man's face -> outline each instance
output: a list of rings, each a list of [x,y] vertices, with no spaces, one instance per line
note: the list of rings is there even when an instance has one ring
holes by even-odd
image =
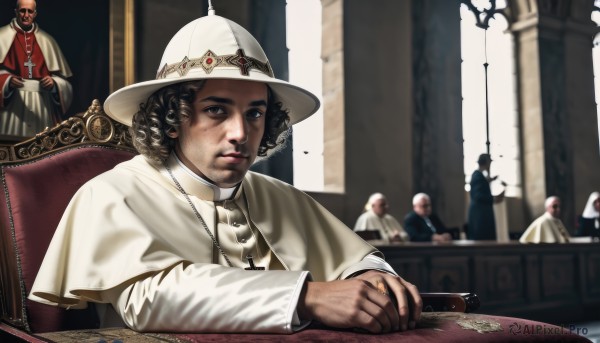
[[[424,217],[431,215],[431,203],[429,199],[424,197],[422,197],[413,207],[414,210],[419,216]]]
[[[197,93],[193,102],[193,114],[191,118],[183,118],[181,125],[176,135],[178,139],[176,149],[178,156],[186,166],[196,173],[220,187],[226,188],[235,186],[240,182],[256,158],[258,150],[264,131],[267,106],[267,88],[265,84],[256,82],[235,80],[214,79],[206,81],[204,85]]]
[[[560,207],[561,205],[560,200],[555,198],[551,201],[546,209],[547,212],[555,218],[559,218],[560,214]]]
[[[381,217],[382,216],[387,213],[388,207],[387,201],[384,199],[378,199],[373,202],[372,206],[372,210],[376,215]]]
[[[492,161],[488,159],[484,165],[483,166],[484,169],[489,171],[490,170]]]
[[[33,0],[22,0],[18,2],[18,7],[15,9],[17,22],[21,27],[30,27],[34,22],[37,14],[36,9],[36,2]]]

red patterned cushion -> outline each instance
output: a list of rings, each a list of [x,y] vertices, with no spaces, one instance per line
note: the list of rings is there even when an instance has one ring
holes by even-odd
[[[360,333],[349,330],[334,330],[315,324],[305,330],[290,335],[242,334],[182,334],[164,335],[168,342],[174,341],[195,343],[200,342],[301,342],[342,342],[346,343],[383,342],[409,342],[413,343],[426,342],[516,342],[591,342],[586,338],[576,334],[567,327],[560,327],[540,322],[510,317],[494,316],[470,313],[439,312],[437,313],[426,313],[417,329],[408,331],[377,335]]]
[[[128,329],[115,328],[95,330],[47,333],[39,336],[52,341],[89,342],[113,341],[134,342],[171,342],[175,343],[218,342],[339,342],[347,343],[392,342],[408,342],[412,343],[427,342],[467,342],[471,343],[482,342],[590,342],[587,338],[575,334],[577,329],[581,332],[587,328],[577,328],[560,327],[540,322],[508,317],[493,316],[469,313],[443,312],[425,314],[417,329],[380,335],[376,334],[359,333],[351,330],[337,330],[324,327],[316,323],[304,330],[290,335],[260,334],[186,334],[152,333],[138,333]]]

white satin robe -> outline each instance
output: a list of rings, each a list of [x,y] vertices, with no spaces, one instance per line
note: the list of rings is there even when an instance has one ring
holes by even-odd
[[[394,235],[399,234],[401,240],[405,242],[409,240],[409,236],[408,235],[400,223],[391,215],[387,213],[380,217],[372,211],[368,210],[360,215],[355,224],[354,231],[376,230],[380,231],[381,239],[389,242]]]
[[[568,232],[560,219],[554,217],[546,211],[544,214],[533,221],[519,239],[520,243],[568,243],[570,238]]]
[[[232,200],[214,202],[214,189],[200,182],[184,169],[173,154],[167,163],[235,267],[228,267],[186,200],[178,190],[163,166],[152,165],[140,155],[95,178],[83,186],[72,199],[57,229],[28,298],[47,304],[78,308],[86,306],[88,301],[111,304],[127,326],[140,331],[195,332],[258,332],[289,333],[296,329],[294,319],[299,295],[305,280],[326,281],[349,277],[359,270],[376,269],[394,273],[391,267],[376,255],[381,255],[309,196],[287,184],[264,175],[248,172]],[[254,255],[256,265],[266,267],[267,271],[250,271],[239,268],[248,265],[243,258],[248,252]]]

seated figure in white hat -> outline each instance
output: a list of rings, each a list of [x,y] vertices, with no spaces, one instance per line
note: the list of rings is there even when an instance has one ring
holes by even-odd
[[[350,229],[306,194],[276,179],[249,171],[256,158],[266,157],[281,145],[289,127],[313,114],[319,106],[317,98],[308,91],[275,78],[261,46],[244,28],[211,12],[209,15],[191,22],[176,33],[166,48],[155,80],[130,85],[113,93],[105,102],[105,110],[111,117],[131,127],[135,146],[141,154],[88,182],[73,197],[56,231],[29,296],[31,300],[72,308],[82,308],[93,302],[104,311],[101,321],[115,314],[118,322],[138,331],[187,332],[257,332],[290,333],[303,328],[314,319],[336,328],[360,328],[374,333],[411,329],[419,319],[422,305],[417,288],[397,275],[376,249],[362,240]],[[115,324],[104,321],[104,326]]]
[[[522,235],[519,240],[522,243],[569,243],[570,236],[559,217],[560,215],[560,199],[556,196],[549,196],[545,202],[545,213],[532,222],[530,225]]]

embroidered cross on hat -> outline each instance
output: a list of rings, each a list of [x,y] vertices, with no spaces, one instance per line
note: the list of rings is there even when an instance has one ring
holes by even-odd
[[[260,70],[260,71],[273,77],[273,71],[268,61],[265,63],[251,57],[246,57],[242,49],[238,49],[235,55],[228,55],[218,56],[209,50],[200,58],[190,60],[186,55],[181,62],[169,65],[165,64],[161,70],[157,74],[157,79],[165,78],[169,73],[178,72],[181,76],[185,76],[191,68],[200,68],[204,69],[205,73],[210,74],[215,67],[227,67],[236,66],[239,68],[241,75],[249,75],[249,69],[254,68]]]

